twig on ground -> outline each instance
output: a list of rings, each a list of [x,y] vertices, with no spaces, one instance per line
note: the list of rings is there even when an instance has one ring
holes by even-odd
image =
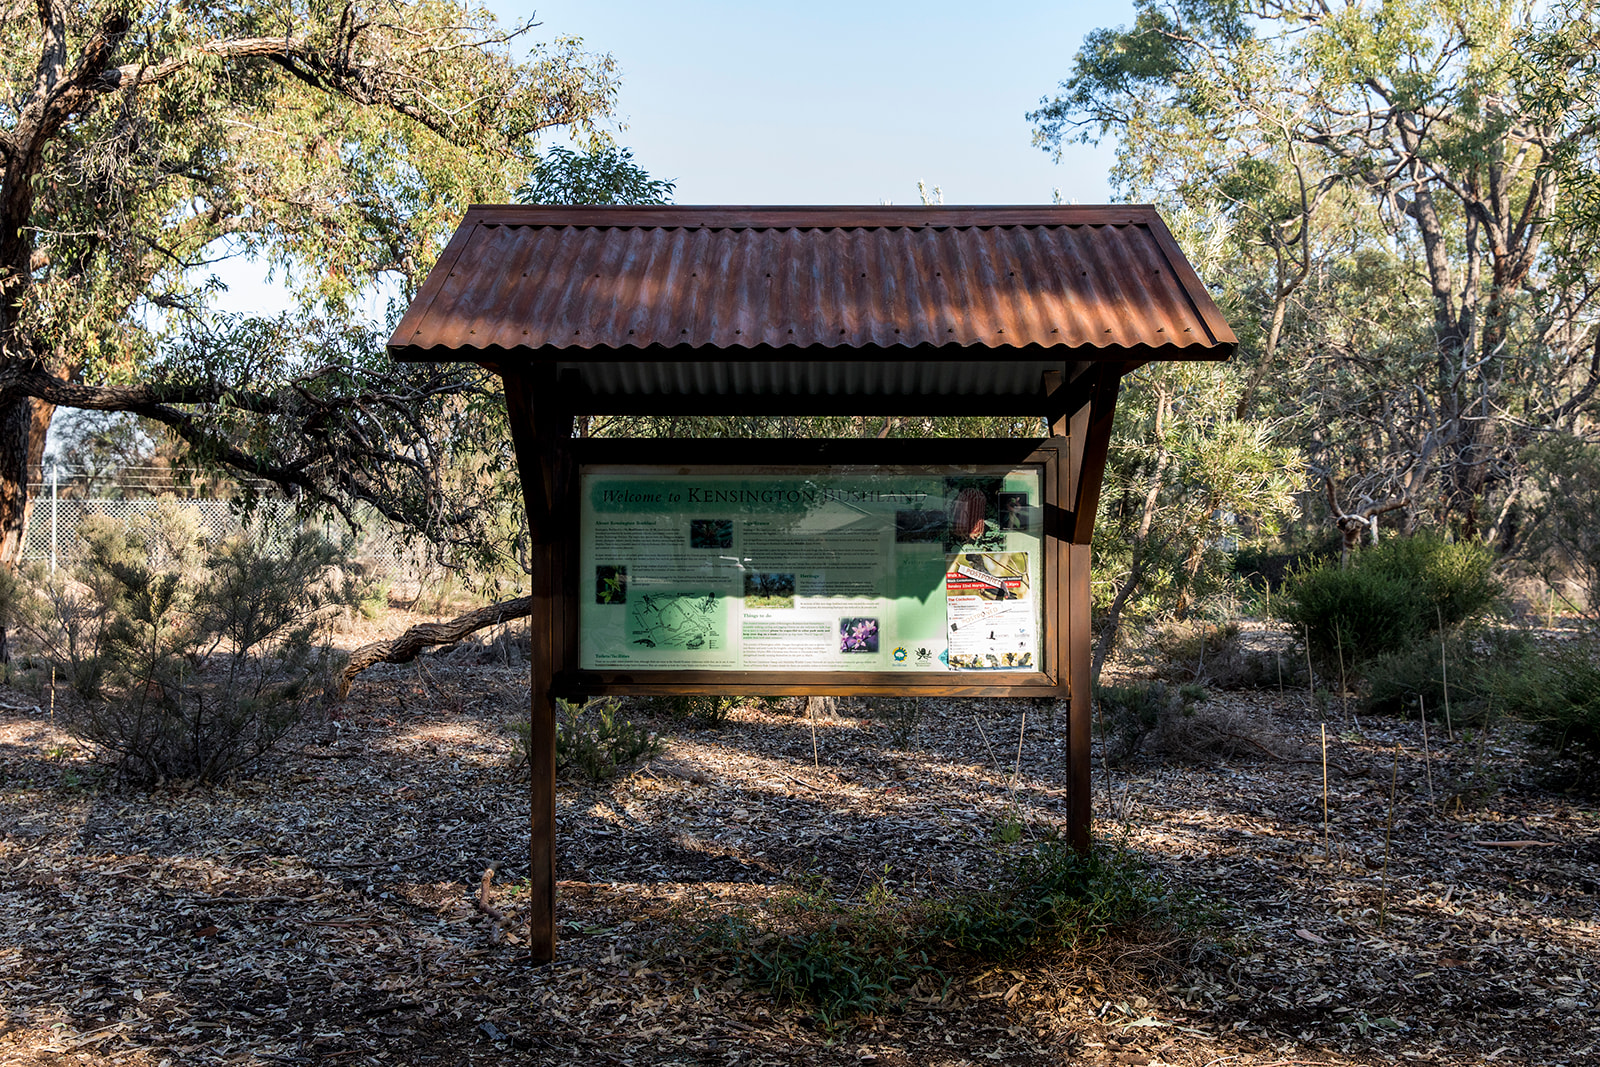
[[[304,903],[330,898],[337,895],[337,891],[327,891],[305,896],[273,895],[246,897],[236,897],[214,896],[186,898],[174,902],[180,904],[210,906],[225,906],[259,904]]]
[[[503,932],[518,924],[522,920],[513,912],[504,911],[492,904],[490,900],[495,873],[502,865],[500,861],[493,861],[483,870],[478,894],[473,898],[474,907],[483,914],[494,921],[490,929],[490,939],[492,944],[500,944]]]

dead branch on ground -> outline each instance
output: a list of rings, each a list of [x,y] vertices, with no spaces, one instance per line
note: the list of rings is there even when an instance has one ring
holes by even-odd
[[[481,629],[531,615],[533,597],[524,596],[477,609],[442,623],[423,623],[412,627],[393,639],[369,643],[355,650],[341,673],[339,685],[339,699],[347,698],[356,675],[379,663],[408,663],[426,647],[453,644]]]

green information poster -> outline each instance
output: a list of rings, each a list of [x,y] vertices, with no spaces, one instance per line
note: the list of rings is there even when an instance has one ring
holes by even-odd
[[[1041,669],[1042,485],[1038,467],[839,468],[703,469],[694,473],[590,465],[581,472],[580,665],[583,669],[933,672]]]

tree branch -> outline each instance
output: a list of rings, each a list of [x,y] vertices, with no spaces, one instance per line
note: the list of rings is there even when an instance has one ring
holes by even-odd
[[[339,699],[347,697],[354,680],[359,673],[379,663],[410,663],[425,647],[452,644],[479,630],[519,618],[529,617],[532,612],[533,596],[525,596],[483,607],[442,623],[426,623],[413,626],[392,640],[369,643],[354,651],[341,674],[339,684]]]

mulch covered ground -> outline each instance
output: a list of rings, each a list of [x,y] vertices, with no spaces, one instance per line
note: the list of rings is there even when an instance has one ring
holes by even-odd
[[[794,709],[740,709],[716,730],[666,722],[667,752],[606,784],[560,787],[560,950],[554,966],[530,967],[515,922],[504,929],[475,904],[485,867],[498,862],[488,904],[515,919],[526,862],[526,783],[508,772],[511,744],[502,722],[526,701],[526,670],[466,648],[362,676],[335,724],[312,724],[254,777],[221,788],[95,789],[90,756],[52,724],[38,694],[0,690],[0,1056],[2,1064],[910,1064],[1109,1064],[1600,1063],[1600,821],[1594,803],[1543,788],[1547,769],[1510,728],[1483,738],[1423,736],[1418,723],[1315,713],[1295,694],[1212,694],[1195,712],[1238,743],[1216,747],[1217,730],[1158,738],[1161,751],[1096,774],[1097,832],[1149,857],[1159,874],[1217,909],[1211,933],[1197,940],[1140,931],[1085,952],[972,969],[897,1013],[834,1029],[743,984],[699,936],[718,917],[783,912],[790,887],[829,884],[848,909],[872,894],[905,900],[986,884],[1003,852],[1027,849],[1063,826],[1062,745],[1040,707],[995,701],[933,703],[903,749],[885,719],[845,718],[813,729]],[[1330,738],[1326,826],[1321,730]]]

